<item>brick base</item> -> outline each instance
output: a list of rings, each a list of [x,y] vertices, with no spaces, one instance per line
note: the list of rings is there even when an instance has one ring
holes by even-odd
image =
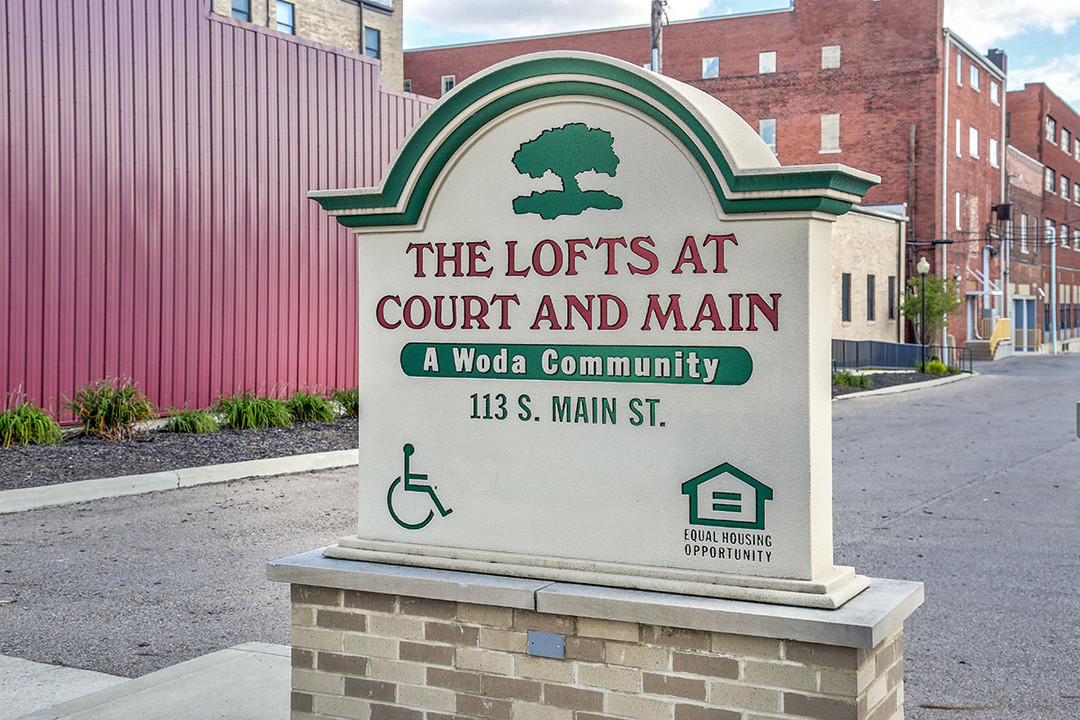
[[[355,718],[375,720],[597,720],[604,718],[651,720],[762,720],[778,718],[832,720],[900,720],[903,716],[903,631],[898,629],[871,649],[545,613],[526,609],[348,590],[293,583],[292,588],[292,717],[296,720],[310,718]],[[526,650],[529,630],[565,635],[565,660],[529,656]]]

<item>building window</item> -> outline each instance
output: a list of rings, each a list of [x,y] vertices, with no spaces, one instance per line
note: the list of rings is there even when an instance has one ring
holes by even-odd
[[[759,53],[759,74],[775,73],[777,66],[777,53],[773,51]]]
[[[821,153],[835,153],[840,152],[840,114],[826,114],[821,116]]]
[[[1054,221],[1047,218],[1044,222],[1045,243],[1051,244],[1056,241],[1056,227]]]
[[[1000,105],[1000,85],[994,81],[990,81],[990,97],[992,104],[996,105]]]
[[[1069,199],[1070,180],[1067,176],[1061,175],[1059,184],[1061,197],[1067,200]]]
[[[412,83],[411,79],[407,78],[403,80],[403,88],[404,92],[412,92]]]
[[[867,297],[867,321],[871,322],[875,320],[875,281],[876,279],[874,275],[867,275],[866,283]]]
[[[1023,254],[1029,252],[1028,235],[1028,216],[1025,214],[1021,214],[1020,219],[1020,249]]]
[[[887,312],[889,320],[896,320],[896,308],[897,304],[896,299],[896,276],[888,276],[888,308]]]
[[[955,225],[957,230],[960,230],[962,228],[961,221],[961,196],[959,192],[956,192],[954,197],[955,211]]]
[[[999,144],[997,138],[989,138],[989,159],[991,167],[999,168]]]
[[[1076,250],[1080,250],[1080,228],[1074,228],[1072,232],[1073,232],[1073,248]]]
[[[1060,240],[1061,246],[1065,248],[1069,247],[1069,229],[1066,224],[1061,225]]]
[[[369,57],[376,58],[381,58],[381,33],[379,29],[368,27],[364,27],[364,54]]]
[[[232,11],[231,16],[236,19],[248,22],[251,22],[251,11],[250,0],[232,0],[231,7]]]
[[[1080,161],[1080,137],[1074,137],[1073,144],[1073,153],[1074,159]]]
[[[1052,168],[1046,167],[1044,177],[1044,187],[1047,192],[1054,193],[1056,189],[1056,183],[1055,172]]]
[[[821,69],[836,69],[840,67],[841,57],[841,47],[840,45],[822,47],[821,54]]]
[[[1063,127],[1061,130],[1061,147],[1064,152],[1068,154],[1071,143],[1071,134],[1068,130]]]
[[[955,153],[957,157],[962,157],[962,127],[961,120],[957,118],[955,125]]]
[[[979,158],[979,133],[977,129],[972,126],[969,130],[969,155],[974,158]]]
[[[848,273],[842,273],[842,322],[851,322],[851,275]]]
[[[1078,183],[1074,183],[1073,192],[1073,201],[1075,204],[1080,205],[1080,182],[1076,182]]]
[[[1005,137],[1008,138],[1011,136],[1011,113],[1006,112],[1005,119]]]
[[[962,57],[959,53],[956,56],[956,82],[958,86],[962,86],[963,76]]]
[[[456,75],[445,75],[441,77],[441,94],[444,95],[453,89],[456,83]]]
[[[719,61],[718,57],[708,57],[706,58],[702,58],[702,78],[717,78],[719,74]]]
[[[276,29],[281,32],[295,36],[295,7],[293,3],[282,0],[277,0],[275,9],[276,23]]]
[[[1045,137],[1047,141],[1057,144],[1057,127],[1056,120],[1048,114],[1045,118]]]
[[[980,91],[980,74],[978,66],[973,64],[970,68],[969,84],[975,91]]]
[[[759,134],[764,141],[769,147],[772,152],[776,154],[776,119],[763,119],[759,121]]]

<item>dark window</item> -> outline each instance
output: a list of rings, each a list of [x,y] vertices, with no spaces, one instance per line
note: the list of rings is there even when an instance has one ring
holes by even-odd
[[[1005,119],[1005,135],[1008,139],[1011,135],[1011,113],[1007,111]]]
[[[842,322],[851,322],[851,275],[845,272],[842,276]]]
[[[233,18],[249,22],[251,21],[251,13],[250,0],[232,0],[232,16]]]
[[[365,27],[364,34],[364,51],[366,56],[374,58],[381,58],[381,34],[379,30],[374,28]]]
[[[276,29],[280,32],[295,35],[295,7],[293,3],[282,0],[277,0],[276,5]]]
[[[406,78],[403,82],[403,90],[406,92],[412,92],[412,83],[411,79]]]
[[[888,319],[893,321],[896,317],[896,276],[888,276]]]
[[[866,285],[867,289],[867,321],[875,321],[875,275],[867,275]]]

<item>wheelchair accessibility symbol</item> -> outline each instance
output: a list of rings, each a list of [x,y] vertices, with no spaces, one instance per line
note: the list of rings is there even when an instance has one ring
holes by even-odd
[[[417,530],[426,526],[434,517],[434,510],[428,508],[428,514],[424,519],[416,523],[409,523],[399,517],[394,508],[394,494],[400,485],[405,493],[423,493],[428,495],[442,518],[452,513],[452,509],[444,508],[436,494],[435,487],[418,482],[428,480],[428,475],[410,473],[410,456],[414,454],[415,450],[412,444],[405,444],[403,448],[404,460],[403,474],[392,482],[387,494],[387,505],[390,515],[397,524],[406,529]]]

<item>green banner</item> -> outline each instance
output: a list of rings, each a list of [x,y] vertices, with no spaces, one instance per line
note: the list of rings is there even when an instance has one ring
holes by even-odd
[[[511,345],[489,344],[411,343],[403,347],[400,358],[401,367],[406,375],[414,377],[445,377],[667,384],[742,385],[751,377],[754,363],[748,351],[741,347],[574,345]]]

